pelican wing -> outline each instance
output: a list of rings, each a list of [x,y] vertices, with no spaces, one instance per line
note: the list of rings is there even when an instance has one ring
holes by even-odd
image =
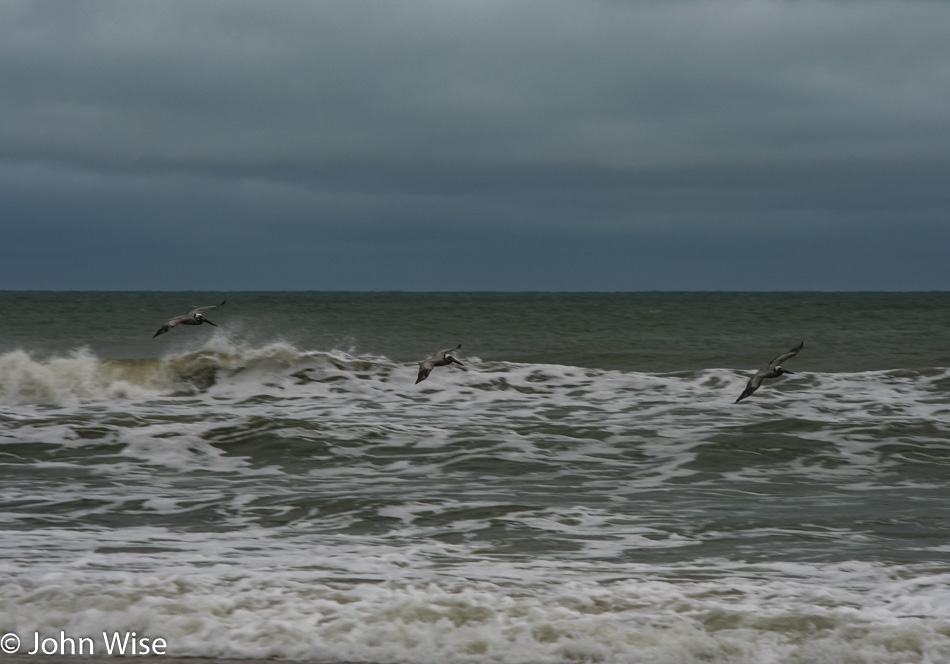
[[[450,363],[454,362],[458,363],[458,360],[453,356],[454,352],[462,348],[460,343],[457,347],[444,349],[435,354],[432,359],[438,359],[445,360]]]
[[[218,304],[212,305],[208,305],[201,307],[195,309],[189,312],[188,312],[187,316],[191,316],[197,313],[202,312],[208,310],[215,309],[224,306],[226,302],[226,300]]]
[[[430,359],[420,363],[416,383],[417,384],[427,378],[435,366],[435,363],[433,359]]]
[[[763,371],[757,373],[748,381],[747,385],[739,397],[737,398],[736,403],[746,398],[752,394],[761,386],[765,372]]]
[[[800,344],[787,352],[775,357],[769,364],[769,369],[773,369],[799,353],[803,347],[804,343],[803,340]]]
[[[184,315],[177,316],[171,319],[162,326],[153,336],[154,338],[162,334],[166,333],[174,327],[180,324],[184,320],[190,317],[189,313]]]

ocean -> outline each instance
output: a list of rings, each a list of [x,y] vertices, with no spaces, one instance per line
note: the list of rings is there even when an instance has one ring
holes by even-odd
[[[0,299],[0,647],[24,655],[38,642],[49,655],[85,638],[102,655],[106,635],[125,634],[176,657],[269,658],[323,662],[526,664],[590,662],[637,664],[944,664],[950,661],[950,293],[574,293],[6,292]],[[802,340],[805,348],[784,366],[795,373],[770,380],[748,399],[734,404],[750,376]],[[179,326],[153,340],[154,332],[173,315],[227,300],[206,316],[218,326]],[[415,383],[419,361],[458,343],[461,366],[436,367],[426,381]]]

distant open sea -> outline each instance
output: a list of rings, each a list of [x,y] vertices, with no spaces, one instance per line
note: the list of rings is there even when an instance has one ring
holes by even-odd
[[[0,292],[0,634],[20,638],[22,654],[38,637],[93,637],[101,655],[101,632],[127,632],[167,642],[168,655],[419,664],[539,664],[577,662],[640,664],[943,664],[950,662],[950,293],[634,293],[6,292]],[[796,374],[769,380],[750,399],[734,404],[751,374],[802,340],[805,348],[784,366]],[[153,340],[152,335],[169,317],[226,299],[226,306],[206,313],[218,326],[179,326]],[[426,381],[415,384],[418,362],[460,342],[460,366],[437,367]]]

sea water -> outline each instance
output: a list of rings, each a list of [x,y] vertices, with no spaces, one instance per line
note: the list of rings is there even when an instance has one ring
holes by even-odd
[[[38,638],[100,641],[113,633],[166,644],[168,655],[412,663],[493,662],[508,664],[571,662],[773,664],[943,664],[950,661],[950,293],[635,293],[631,294],[483,293],[0,293],[0,634],[15,635],[25,650]],[[751,374],[802,341],[805,348],[784,366],[796,373],[767,381],[752,397],[734,404]],[[226,299],[226,306],[206,312],[216,326],[180,326],[153,340],[152,335],[169,317]],[[460,366],[439,367],[416,385],[418,363],[436,351],[461,344]]]

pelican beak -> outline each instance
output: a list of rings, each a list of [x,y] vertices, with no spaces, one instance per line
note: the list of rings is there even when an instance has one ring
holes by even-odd
[[[211,325],[216,327],[218,326],[206,318],[205,319],[204,317],[203,322]]]
[[[791,371],[785,370],[784,373],[789,375],[793,375],[796,373]]]

